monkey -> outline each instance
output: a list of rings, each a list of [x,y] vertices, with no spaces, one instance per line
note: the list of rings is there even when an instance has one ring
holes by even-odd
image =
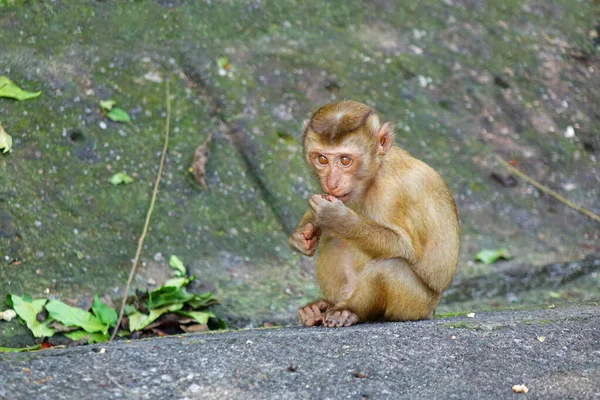
[[[318,251],[315,274],[322,297],[298,309],[298,321],[305,326],[322,325],[329,328],[345,327],[369,321],[411,321],[431,318],[445,288],[449,286],[456,270],[460,243],[458,215],[453,197],[443,178],[432,168],[403,149],[393,145],[394,134],[391,122],[381,123],[374,108],[358,102],[346,100],[321,106],[304,125],[303,148],[304,160],[319,182],[324,194],[313,194],[308,201],[309,208],[289,238],[290,248],[310,258]]]

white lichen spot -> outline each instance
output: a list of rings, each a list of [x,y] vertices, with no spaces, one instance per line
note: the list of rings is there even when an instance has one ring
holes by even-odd
[[[573,127],[572,126],[568,126],[564,133],[564,137],[567,138],[571,138],[575,137],[575,131]]]

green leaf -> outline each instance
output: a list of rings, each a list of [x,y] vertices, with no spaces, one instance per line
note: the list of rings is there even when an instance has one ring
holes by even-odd
[[[226,322],[220,318],[216,317],[219,328],[220,329],[226,329],[227,327]]]
[[[89,312],[79,308],[70,306],[58,300],[50,300],[46,306],[49,316],[53,318],[66,326],[76,326],[81,328],[90,333],[99,332],[106,333],[108,329],[108,325],[104,324],[97,318]]]
[[[104,110],[110,111],[116,103],[116,101],[112,100],[104,100],[100,101],[100,107]]]
[[[4,148],[3,153],[5,153],[9,151],[12,147],[12,138],[4,129],[0,122],[0,150]]]
[[[122,183],[126,185],[130,183],[134,182],[134,179],[123,172],[120,172],[113,175],[109,178],[108,182],[114,185],[117,185]]]
[[[149,298],[147,304],[147,309],[154,309],[170,304],[182,304],[194,298],[194,295],[189,293],[183,289],[173,286],[163,286],[149,293]]]
[[[219,68],[226,69],[226,67],[229,63],[228,57],[219,57],[217,60],[217,64]]]
[[[116,311],[112,309],[102,302],[96,293],[92,306],[92,310],[95,316],[99,319],[102,324],[108,325],[111,327],[115,327],[118,317]]]
[[[128,113],[122,109],[117,107],[114,107],[108,112],[107,117],[111,120],[117,122],[131,122],[131,119]]]
[[[210,312],[194,311],[177,311],[176,313],[193,319],[200,324],[204,325],[207,324],[209,318],[214,318],[216,317],[214,313]]]
[[[138,312],[135,313],[129,316],[129,328],[131,332],[135,331],[140,330],[147,326],[158,318],[163,314],[174,311],[180,310],[183,306],[183,304],[171,304],[163,307],[151,310],[148,315]]]
[[[37,97],[42,93],[41,91],[35,92],[31,92],[25,91],[20,88],[11,81],[8,77],[4,76],[0,76],[0,97],[12,98],[20,101],[29,99]]]
[[[126,304],[124,312],[124,315],[127,316],[132,314],[136,312],[137,312],[137,310],[134,306],[130,304]]]
[[[88,344],[107,342],[110,337],[107,333],[90,333],[83,330],[79,330],[67,333],[63,335],[74,341],[79,341],[87,337],[88,341]]]
[[[7,298],[10,296],[10,304],[20,318],[24,321],[35,337],[50,337],[54,335],[54,330],[39,322],[36,317],[39,312],[41,312],[47,300],[45,299],[39,299],[29,302],[18,296],[9,294]]]
[[[16,348],[0,347],[0,353],[4,353],[23,352],[31,351],[40,350],[42,346],[41,344],[37,345],[21,348]]]
[[[493,250],[488,249],[484,249],[478,252],[475,257],[475,260],[481,262],[485,264],[491,264],[502,258],[504,259],[508,259],[512,258],[511,254],[509,253],[508,249],[504,248]]]
[[[173,255],[170,258],[169,265],[175,270],[173,273],[174,276],[183,277],[185,277],[186,273],[186,269],[183,263],[177,256]]]
[[[196,277],[178,277],[176,278],[172,278],[166,281],[162,286],[162,287],[155,290],[156,291],[160,290],[163,287],[171,287],[180,288],[190,283]]]
[[[548,295],[553,298],[558,299],[562,297],[560,293],[552,291],[548,292]]]
[[[211,292],[206,292],[202,294],[195,294],[193,298],[188,301],[187,300],[187,304],[194,309],[196,309],[210,305],[218,302],[217,298],[213,297]]]

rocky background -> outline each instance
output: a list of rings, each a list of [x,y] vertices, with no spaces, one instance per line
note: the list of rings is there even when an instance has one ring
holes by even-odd
[[[454,193],[461,221],[462,248],[458,274],[437,312],[600,299],[600,224],[514,177],[496,160],[496,155],[582,207],[600,214],[600,49],[600,4],[594,0],[519,0],[325,1],[207,1],[162,0],[143,2],[0,0],[0,73],[28,91],[42,91],[42,96],[22,102],[0,98],[0,122],[14,140],[12,151],[0,155],[0,311],[7,293],[53,296],[85,307],[96,292],[117,304],[127,278],[148,207],[163,140],[166,111],[165,80],[171,81],[171,138],[162,182],[134,287],[154,287],[169,276],[168,258],[175,253],[199,279],[196,290],[212,289],[223,302],[215,311],[234,327],[295,323],[295,309],[318,294],[313,275],[313,262],[289,251],[286,238],[304,211],[308,197],[319,190],[301,160],[301,124],[317,107],[334,100],[353,99],[369,104],[396,127],[396,143],[439,170]],[[209,138],[205,188],[195,182],[189,170],[195,148]],[[0,345],[24,345],[34,340],[16,321],[0,324]],[[508,248],[513,259],[488,265],[472,261],[479,249]],[[131,115],[131,124],[109,121],[98,102],[110,99]],[[136,179],[129,185],[111,185],[107,179],[121,170]]]

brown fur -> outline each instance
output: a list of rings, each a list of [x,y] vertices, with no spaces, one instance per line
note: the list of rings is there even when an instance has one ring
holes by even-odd
[[[450,284],[456,268],[459,246],[459,232],[456,208],[451,194],[442,178],[430,167],[398,147],[392,147],[393,136],[389,124],[380,125],[377,114],[366,106],[353,102],[342,102],[325,106],[315,113],[305,132],[305,159],[314,171],[327,195],[314,195],[309,202],[310,208],[290,238],[292,248],[311,257],[319,246],[320,251],[316,266],[316,277],[324,298],[299,309],[300,323],[309,326],[320,324],[330,327],[348,326],[355,323],[381,319],[396,321],[413,320],[431,317],[444,289]],[[337,161],[341,155],[349,155],[353,161],[350,166],[342,166]],[[329,161],[325,166],[314,161],[319,153],[325,155]]]

